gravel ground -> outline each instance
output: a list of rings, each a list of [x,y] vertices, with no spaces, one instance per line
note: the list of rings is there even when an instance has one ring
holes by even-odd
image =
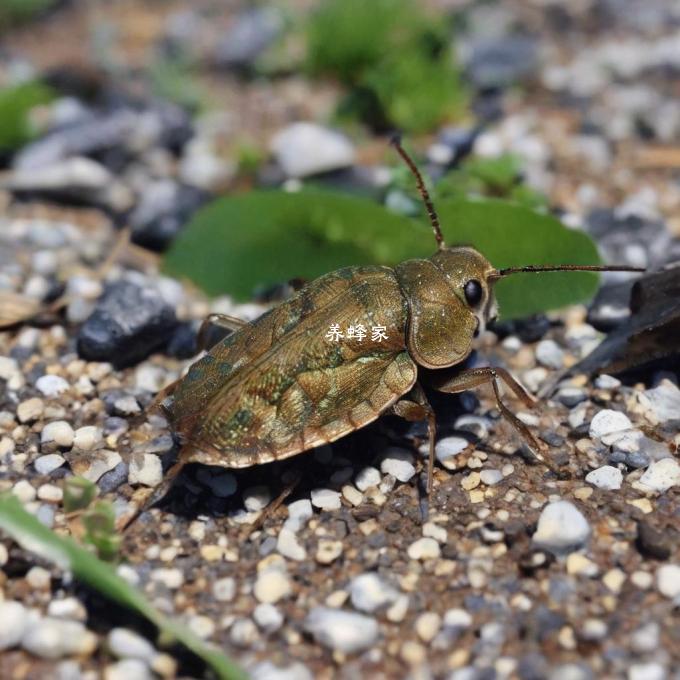
[[[499,413],[489,392],[434,397],[439,425],[435,482],[429,522],[421,523],[416,480],[423,465],[423,427],[386,418],[334,444],[285,461],[242,471],[189,465],[160,506],[144,514],[124,535],[119,573],[147,595],[154,605],[232,655],[258,680],[345,677],[578,680],[599,677],[647,680],[680,679],[680,395],[677,372],[655,368],[631,378],[572,376],[530,412],[507,396],[518,416],[551,447],[547,455],[562,474],[558,477],[533,457]],[[334,91],[294,78],[273,85],[228,80],[221,86],[233,108],[192,121],[180,109],[158,100],[136,109],[89,110],[77,97],[59,100],[45,114],[56,131],[21,150],[3,175],[0,192],[0,289],[21,295],[26,308],[45,300],[60,303],[33,323],[0,332],[0,490],[10,490],[45,524],[66,534],[75,526],[63,509],[63,480],[74,473],[95,482],[122,522],[160,482],[175,449],[165,420],[143,411],[158,392],[194,361],[196,327],[210,311],[253,319],[266,307],[205,298],[193,288],[159,274],[154,251],[168,242],[195,209],[234,178],[234,160],[228,153],[243,120],[265,141],[283,131],[298,150],[311,133],[314,153],[287,161],[285,136],[276,138],[273,166],[283,178],[374,159],[379,137],[358,148],[326,128],[292,128],[299,119],[325,119]],[[546,193],[569,225],[590,231],[608,261],[655,268],[680,256],[680,189],[678,182],[680,14],[665,2],[585,2],[569,7],[514,2],[465,6],[471,26],[459,48],[479,93],[478,106],[500,106],[504,114],[474,139],[475,153],[491,156],[510,150],[524,158],[528,185]],[[200,662],[179,649],[161,650],[148,626],[6,539],[0,545],[0,678],[97,678],[204,677]],[[595,304],[497,327],[479,337],[476,362],[505,366],[535,393],[591,351],[627,313],[612,274]],[[0,72],[45,62],[37,36],[55,31],[52,23],[13,35]],[[142,12],[144,40],[161,41],[189,10],[174,4],[163,13]],[[299,470],[303,477],[289,499],[248,536],[248,526]],[[429,157],[434,165],[452,151],[450,130],[430,139]],[[118,248],[120,214],[126,214],[136,245]],[[254,120],[247,115],[274,91],[281,102]],[[507,51],[491,57],[481,49],[490,38]],[[76,26],[73,8],[65,7],[61,25]],[[108,18],[127,16],[131,3],[121,2]],[[58,123],[76,121],[75,134],[58,130]],[[489,26],[506,27],[501,35],[489,35]]]

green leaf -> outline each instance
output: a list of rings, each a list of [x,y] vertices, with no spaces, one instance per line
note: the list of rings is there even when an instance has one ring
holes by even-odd
[[[64,482],[63,493],[63,501],[64,511],[68,514],[88,507],[98,493],[98,489],[97,485],[83,477],[77,476],[67,478]]]
[[[164,268],[169,274],[190,279],[211,295],[228,293],[240,299],[248,299],[256,285],[277,283],[297,277],[310,279],[343,266],[370,263],[392,265],[409,258],[431,256],[436,248],[431,229],[425,222],[394,214],[368,200],[323,191],[306,191],[295,193],[257,191],[252,193],[219,199],[198,213],[166,254]],[[441,201],[437,207],[447,244],[473,244],[497,267],[534,264],[592,264],[598,262],[596,248],[586,234],[568,229],[554,218],[515,204],[493,199]],[[497,292],[504,318],[514,318],[584,300],[595,292],[597,275],[570,272],[562,274],[528,274],[512,276],[497,285]]]
[[[95,556],[79,546],[71,539],[59,536],[46,527],[23,508],[19,500],[10,493],[0,494],[0,527],[25,549],[56,564],[59,568],[71,571],[76,578],[110,599],[136,612],[151,621],[159,630],[161,639],[179,642],[203,660],[223,680],[245,680],[247,676],[242,670],[223,654],[205,643],[176,621],[167,618],[152,606],[144,597],[117,574],[113,567],[101,561]]]
[[[82,520],[85,531],[85,541],[94,546],[100,559],[109,562],[115,561],[118,556],[122,538],[116,533],[115,524],[115,514],[112,504],[108,501],[99,501],[83,515]]]
[[[196,214],[189,225],[174,242],[164,261],[164,270],[171,275],[189,278],[211,295],[228,293],[242,300],[248,299],[256,286],[280,283],[296,277],[312,279],[326,272],[351,264],[392,263],[408,255],[398,234],[414,235],[410,219],[393,214],[371,201],[329,192],[313,191],[290,193],[275,191],[256,191],[250,193],[219,199]]]
[[[32,108],[39,105],[48,103],[54,95],[51,89],[37,80],[6,88],[0,89],[0,151],[11,151],[21,146],[32,139],[35,135],[35,131],[31,123],[29,114]]]

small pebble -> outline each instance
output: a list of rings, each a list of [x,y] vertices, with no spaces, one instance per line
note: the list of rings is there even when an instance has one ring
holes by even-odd
[[[434,538],[428,537],[424,537],[417,540],[410,545],[407,552],[410,559],[417,560],[422,560],[435,559],[440,556],[441,552],[439,544]]]
[[[663,493],[675,486],[680,486],[680,464],[675,458],[664,458],[651,464],[636,484],[636,488],[657,493]]]
[[[265,569],[258,574],[254,587],[254,594],[258,602],[271,604],[275,603],[291,594],[292,590],[288,575],[284,572],[278,569]]]
[[[120,658],[135,658],[150,662],[157,653],[152,644],[135,632],[125,628],[113,628],[108,635],[107,642],[109,650],[116,656]]]
[[[151,487],[155,487],[161,483],[163,477],[163,473],[161,461],[159,457],[153,454],[141,454],[137,453],[132,456],[130,460],[128,475],[128,483],[132,485],[140,484]]]
[[[343,542],[338,540],[320,540],[317,549],[315,560],[321,564],[329,564],[336,560],[343,552]]]
[[[321,489],[314,489],[311,493],[311,501],[314,506],[326,511],[338,510],[341,506],[341,496],[340,492],[329,489],[323,488]]]
[[[589,537],[591,532],[588,522],[575,505],[568,501],[558,501],[546,505],[542,511],[538,521],[537,529],[533,536],[532,541],[538,546],[556,553],[570,552],[583,546]]]
[[[440,630],[442,621],[440,615],[434,612],[425,612],[416,619],[415,626],[416,632],[423,642],[430,643]]]
[[[680,598],[680,565],[674,564],[666,564],[658,568],[656,572],[656,586],[660,593],[666,597],[673,599]]]
[[[234,599],[236,592],[236,581],[231,577],[224,577],[214,581],[212,589],[212,593],[216,600],[222,602],[227,602]]]
[[[306,559],[307,554],[305,548],[301,546],[294,532],[290,529],[284,526],[279,532],[277,540],[277,550],[283,556],[296,561],[301,561]]]
[[[393,475],[399,482],[407,482],[416,474],[416,470],[413,464],[413,456],[408,451],[392,448],[382,461],[380,469],[383,474],[388,474]]]
[[[305,629],[315,638],[317,642],[335,651],[351,654],[370,648],[378,640],[379,628],[375,619],[356,613],[324,607],[317,607],[312,609],[305,620]]]
[[[479,473],[480,479],[482,483],[488,486],[492,486],[497,484],[502,481],[503,475],[501,471],[496,469],[484,469]]]
[[[93,426],[84,426],[79,428],[75,432],[73,442],[73,447],[78,450],[85,451],[91,451],[102,441],[102,433],[99,427]]]
[[[362,493],[371,487],[376,486],[381,482],[381,475],[379,470],[373,467],[364,467],[357,475],[355,481],[356,486]]]
[[[369,572],[360,575],[353,578],[349,586],[350,596],[353,607],[364,612],[371,613],[380,608],[393,602],[397,598],[399,593],[377,573],[373,572]]]
[[[260,603],[255,609],[253,613],[254,620],[260,629],[268,633],[273,633],[281,627],[284,621],[284,618],[280,611],[270,603]]]
[[[663,380],[659,386],[653,389],[643,392],[643,396],[649,404],[652,412],[659,423],[665,423],[673,421],[680,421],[680,390],[677,385],[668,380]]]
[[[26,630],[29,625],[29,615],[24,605],[19,602],[13,601],[0,601],[0,652],[9,649],[18,645],[23,637]]]
[[[632,664],[628,670],[627,676],[628,680],[666,680],[667,676],[666,669],[660,663],[654,662],[648,662],[646,663],[638,663]]]
[[[83,655],[89,655],[96,649],[98,641],[95,634],[87,630],[83,624],[79,622],[60,619],[55,619],[47,617],[29,625],[22,638],[21,644],[24,649],[34,655],[47,659],[54,659],[74,654]]]
[[[22,423],[31,422],[41,417],[44,411],[44,402],[39,398],[35,397],[21,402],[17,407],[17,419]]]
[[[48,475],[63,465],[65,461],[64,457],[55,453],[41,456],[34,461],[34,466],[39,475]]]
[[[142,660],[130,658],[121,660],[112,664],[107,665],[104,669],[103,680],[152,680],[153,676],[146,663]]]
[[[61,420],[49,423],[43,427],[41,434],[41,444],[53,443],[62,448],[71,448],[74,438],[74,431],[71,425],[65,421]]]
[[[258,640],[258,633],[256,625],[252,620],[245,618],[240,618],[235,621],[232,626],[230,632],[230,640],[237,646],[245,648],[249,647]]]
[[[46,398],[53,398],[58,396],[69,390],[69,383],[62,377],[55,375],[44,375],[37,380],[35,386]]]
[[[559,369],[563,367],[564,363],[564,352],[554,340],[547,339],[539,342],[535,350],[537,362],[548,368]]]
[[[629,418],[622,412],[606,409],[597,413],[593,418],[590,424],[589,434],[592,439],[601,439],[606,443],[611,444],[627,430],[632,429],[633,426]]]
[[[608,465],[606,465],[592,471],[585,476],[585,481],[601,489],[608,490],[617,490],[621,488],[623,478],[623,474],[619,469]]]

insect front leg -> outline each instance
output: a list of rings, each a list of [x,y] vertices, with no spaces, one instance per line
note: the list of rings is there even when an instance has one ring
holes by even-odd
[[[399,416],[411,422],[427,420],[428,424],[429,451],[428,460],[425,506],[420,508],[425,520],[429,511],[429,502],[431,497],[433,485],[433,475],[435,454],[436,422],[435,414],[421,386],[416,382],[406,398],[400,400],[391,406],[389,413]]]
[[[443,379],[433,376],[431,382],[433,388],[444,393],[458,393],[488,384],[492,386],[497,405],[501,413],[529,444],[535,454],[551,471],[560,477],[560,472],[546,460],[542,454],[547,451],[548,446],[536,438],[530,430],[503,402],[500,395],[499,380],[509,387],[526,406],[531,407],[535,406],[537,402],[517,380],[505,369],[498,367],[477,367],[479,368],[464,369],[454,376]]]
[[[234,332],[245,326],[248,322],[233,316],[218,313],[214,313],[207,316],[202,322],[198,332],[196,342],[198,350],[200,351],[209,349],[208,343],[211,327],[216,326]]]

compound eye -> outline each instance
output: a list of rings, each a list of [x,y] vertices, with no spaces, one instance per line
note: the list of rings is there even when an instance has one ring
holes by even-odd
[[[482,299],[483,295],[483,291],[482,286],[479,281],[472,279],[467,282],[464,286],[464,293],[467,303],[472,307],[478,306]]]

